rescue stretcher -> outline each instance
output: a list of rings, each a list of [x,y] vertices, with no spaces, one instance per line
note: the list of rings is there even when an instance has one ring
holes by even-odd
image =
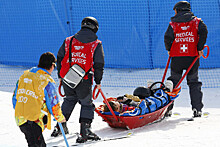
[[[147,124],[162,120],[163,119],[168,108],[172,103],[174,101],[172,101],[164,107],[154,112],[142,115],[134,116],[117,116],[112,109],[109,104],[102,90],[100,88],[97,93],[95,93],[97,88],[96,85],[93,91],[93,99],[97,99],[97,98],[100,92],[102,96],[106,105],[107,105],[112,115],[106,115],[101,113],[99,109],[96,108],[95,111],[98,115],[102,117],[103,121],[107,122],[110,127],[115,128],[121,128],[132,129],[144,126]]]
[[[97,88],[95,85],[93,92],[93,98],[95,101],[100,93],[102,97],[103,97],[104,101],[103,99],[104,102],[108,107],[112,115],[108,115],[102,114],[96,107],[95,111],[98,115],[102,117],[103,121],[107,122],[110,127],[115,128],[119,128],[132,129],[140,127],[159,121],[163,120],[167,111],[169,106],[174,102],[172,101],[170,102],[165,106],[151,113],[143,114],[145,115],[131,116],[117,116],[112,109],[107,100],[102,90],[101,89],[97,89]],[[193,66],[196,61],[198,60],[199,56],[197,56],[186,71],[178,83],[175,87],[173,91],[182,89],[179,86],[185,77]],[[169,56],[165,69],[164,74],[162,79],[162,83],[163,83],[168,69],[171,57]],[[205,57],[203,54],[203,58],[207,58],[209,54],[209,48],[206,44],[203,49],[206,47],[207,47],[207,54]],[[173,93],[174,95],[176,94],[174,93]]]
[[[107,122],[110,127],[115,128],[121,128],[132,129],[144,126],[161,120],[164,118],[168,108],[173,102],[173,101],[170,102],[165,106],[151,113],[143,114],[145,115],[131,116],[116,116],[114,112],[110,106],[102,90],[100,89],[97,90],[97,87],[95,85],[93,92],[93,98],[94,100],[97,99],[98,95],[101,94],[112,115],[107,115],[103,114],[96,108],[95,107],[95,112],[104,119],[102,120],[106,122]],[[177,90],[177,91],[181,89],[181,88],[182,87],[178,88],[181,83],[188,73],[193,66],[196,61],[198,60],[199,56],[197,56],[186,71],[178,83],[175,87],[173,91]],[[162,83],[164,82],[169,65],[171,57],[169,56],[165,69],[164,74],[162,78]],[[207,54],[206,56],[202,55],[205,60],[209,55],[209,48],[206,44],[203,49],[207,48]],[[62,83],[60,83],[58,90],[59,90],[59,94],[63,97],[66,95],[61,93],[61,89]],[[173,92],[175,93],[170,93],[175,95],[177,93]]]

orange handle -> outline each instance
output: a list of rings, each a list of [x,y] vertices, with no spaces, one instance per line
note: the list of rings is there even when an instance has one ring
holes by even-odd
[[[207,55],[206,56],[202,55],[202,56],[204,59],[208,58],[209,54],[209,52],[210,50],[208,45],[205,45],[203,49],[203,51],[206,47],[207,49]]]
[[[174,89],[177,89],[181,83],[188,73],[193,66],[195,62],[196,62],[199,57],[198,55],[193,61],[182,77],[175,87]],[[204,50],[207,46],[207,55],[206,56],[202,55],[205,60],[209,55],[209,46],[207,45],[205,45],[203,49]]]
[[[93,99],[96,100],[100,92],[100,91],[99,89],[96,95],[95,94],[97,88],[96,84],[93,91]]]
[[[118,119],[110,105],[105,96],[101,89],[98,89],[98,91],[96,95],[95,93],[97,89],[97,86],[95,86],[93,92],[93,99],[96,100],[100,92],[102,96],[104,100],[104,101],[108,107],[113,116],[116,121],[118,121]]]
[[[61,92],[61,90],[62,82],[60,82],[58,90],[61,97],[64,97],[65,95],[64,93],[64,96]]]

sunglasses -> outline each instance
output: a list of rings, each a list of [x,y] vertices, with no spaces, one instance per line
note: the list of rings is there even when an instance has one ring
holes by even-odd
[[[56,63],[53,62],[52,65],[54,65],[54,69],[56,67]]]

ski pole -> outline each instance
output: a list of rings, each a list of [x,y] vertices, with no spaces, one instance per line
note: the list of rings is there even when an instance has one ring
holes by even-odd
[[[68,141],[67,141],[64,130],[63,129],[62,124],[58,122],[59,126],[65,141],[67,147],[69,147]]]

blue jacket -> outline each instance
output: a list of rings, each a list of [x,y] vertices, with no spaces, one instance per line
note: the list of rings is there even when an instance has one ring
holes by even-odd
[[[170,102],[176,98],[178,97],[178,95],[174,97],[169,96],[168,94],[161,89],[160,89],[156,91],[153,96],[150,96],[141,101],[139,105],[133,110],[129,112],[129,111],[125,113],[119,115],[122,116],[132,116],[143,115],[149,113],[151,113],[165,106]]]

